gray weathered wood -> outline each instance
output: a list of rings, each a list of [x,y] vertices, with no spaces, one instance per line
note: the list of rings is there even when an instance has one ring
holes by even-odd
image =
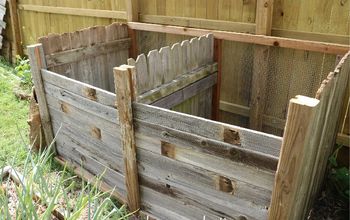
[[[123,150],[123,155],[125,167],[125,182],[127,190],[127,194],[128,204],[130,211],[134,212],[140,210],[140,198],[138,176],[138,171],[137,166],[135,138],[133,120],[132,106],[132,102],[136,100],[136,91],[134,91],[135,85],[134,80],[136,80],[134,75],[131,73],[136,69],[131,66],[122,66],[124,67],[114,68],[115,88],[118,95],[116,100],[116,104],[118,109],[120,129],[121,129],[121,143]]]
[[[75,94],[63,88],[60,88],[46,82],[45,86],[45,90],[46,94],[52,97],[54,97],[61,101],[69,104],[95,115],[103,118],[114,123],[119,124],[118,119],[118,114],[115,108],[110,107],[96,102],[91,100]]]
[[[185,132],[172,128],[160,125],[157,123],[148,122],[144,119],[145,120],[138,120],[136,115],[135,124],[138,132],[154,137],[159,138],[164,141],[178,145],[183,146],[189,146],[195,148],[200,151],[206,153],[215,155],[232,161],[239,162],[249,165],[254,166],[261,169],[265,169],[275,171],[278,163],[278,158],[273,156],[264,154],[247,149],[243,149],[236,145],[229,144],[222,141],[219,141],[203,137],[190,133]]]
[[[260,172],[251,167],[245,167],[241,164],[231,162],[226,160],[228,167],[227,172],[230,168],[237,167],[230,171],[224,174],[206,169],[209,164],[197,159],[202,156],[204,160],[211,157],[200,153],[185,147],[178,147],[168,143],[162,142],[162,156],[156,153],[151,152],[147,148],[139,147],[138,151],[140,167],[143,167],[139,174],[158,179],[165,184],[170,182],[180,184],[187,188],[196,189],[201,189],[202,193],[207,193],[207,190],[215,191],[218,197],[215,199],[229,200],[237,198],[242,200],[254,202],[258,206],[264,207],[269,205],[270,201],[272,186],[274,180],[274,176],[272,172],[268,173]],[[182,153],[189,153],[188,157],[178,158],[176,150],[183,151]],[[220,160],[219,158],[212,158],[209,162],[216,162]],[[195,156],[197,160],[192,160],[190,156]],[[243,170],[236,171],[238,168]],[[214,198],[217,196],[211,196]],[[223,163],[218,163],[222,165]]]
[[[231,125],[221,123],[181,113],[142,104],[137,104],[135,103],[133,107],[134,111],[135,119],[157,125],[200,136],[222,142],[231,143],[238,145],[241,148],[249,150],[250,149],[260,152],[276,152],[276,149],[280,148],[282,139],[279,137]],[[252,147],[248,144],[254,145]],[[235,144],[235,138],[237,139]],[[263,139],[263,142],[259,141]]]
[[[162,66],[160,62],[160,55],[158,51],[159,50],[153,50],[149,52],[147,56],[148,71],[149,77],[148,79],[151,83],[151,88],[155,88],[161,85],[163,80],[162,70]]]
[[[217,70],[217,66],[216,64],[212,64],[196,70],[190,73],[182,75],[168,83],[164,84],[157,88],[151,90],[139,96],[138,101],[142,103],[149,104],[169,95],[205,77],[212,73],[216,72]]]
[[[107,91],[88,84],[75,80],[47,70],[42,70],[42,76],[44,83],[48,83],[64,89],[71,92],[88,99],[99,103],[110,107],[114,107],[115,109],[115,94]]]
[[[75,126],[66,123],[62,123],[58,120],[54,120],[53,124],[55,131],[59,131],[58,136],[57,134],[57,139],[62,139],[62,141],[75,143],[76,147],[74,148],[83,154],[90,157],[113,170],[122,174],[124,173],[124,168],[122,154],[118,154],[112,151],[110,146],[108,146],[104,143],[100,141],[96,138],[91,137],[91,136]]]
[[[124,179],[125,179],[123,175],[111,169],[95,160],[87,155],[85,155],[76,149],[76,144],[65,139],[57,139],[58,154],[66,160],[74,164],[79,167],[81,167],[86,170],[90,173],[95,176],[102,176],[102,181],[109,186],[120,195],[120,200],[126,201],[126,188],[124,183]]]
[[[163,80],[162,84],[167,83],[173,80],[171,73],[172,69],[171,68],[171,60],[170,55],[171,57],[171,51],[170,47],[164,47],[160,49],[159,53],[160,57],[160,61],[159,65],[161,66],[161,72],[163,76]]]
[[[38,101],[41,120],[41,124],[44,131],[45,139],[48,145],[53,144],[53,151],[55,151],[55,146],[52,142],[54,137],[48,108],[44,86],[41,74],[41,69],[45,69],[47,68],[44,56],[43,48],[41,44],[32,45],[27,47],[28,52],[30,61],[32,77],[33,79]]]
[[[173,93],[151,104],[154,106],[156,106],[164,108],[169,109],[196,95],[196,94],[209,88],[216,84],[217,80],[217,74],[215,73],[213,74],[208,76],[193,83],[188,86]]]

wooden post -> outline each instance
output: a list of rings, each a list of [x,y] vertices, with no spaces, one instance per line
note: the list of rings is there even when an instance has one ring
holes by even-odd
[[[317,111],[319,108],[319,100],[302,96],[298,96],[290,100],[288,112],[287,122],[283,139],[275,180],[271,203],[269,210],[269,220],[281,219],[286,220],[294,220],[305,219],[300,215],[303,215],[303,209],[307,199],[305,198],[310,184],[313,166],[317,153],[319,149],[318,145],[319,135],[314,129],[318,126],[318,118]]]
[[[256,130],[262,130],[263,122],[263,116],[266,100],[266,91],[267,83],[268,67],[269,51],[269,47],[265,46],[255,45],[254,52],[253,77],[252,75],[250,106],[250,128]],[[271,30],[273,11],[273,0],[257,0],[256,15],[256,34],[261,35],[271,35]]]
[[[134,130],[133,122],[132,107],[132,102],[135,101],[136,96],[135,85],[133,76],[135,76],[135,67],[123,65],[123,66],[114,68],[115,89],[117,96],[116,105],[118,110],[119,118],[119,122],[121,130],[121,139],[123,151],[123,155],[125,167],[125,179],[127,191],[127,195],[128,205],[131,212],[138,211],[140,208],[140,198],[139,191],[138,174],[136,154],[136,150]]]
[[[47,145],[53,144],[53,150],[56,154],[56,150],[53,141],[54,137],[47,102],[45,93],[44,86],[41,74],[41,69],[47,69],[46,61],[45,58],[42,45],[40,44],[36,44],[27,47],[27,49],[30,61],[31,69],[32,76],[38,101],[42,127],[44,131],[45,138]]]
[[[126,8],[127,18],[127,22],[138,22],[139,20],[139,0],[126,0]],[[129,36],[131,39],[131,44],[129,50],[129,57],[136,59],[138,54],[137,49],[137,34],[135,30],[128,27],[128,30]]]
[[[15,47],[15,51],[16,55],[20,55],[22,58],[23,54],[22,41],[21,37],[20,26],[18,18],[18,11],[17,4],[17,0],[8,0],[9,6],[10,15],[11,23],[11,27],[13,34],[13,39]]]
[[[220,97],[221,82],[222,64],[222,43],[223,41],[219,39],[215,39],[214,44],[214,61],[218,63],[218,70],[217,79],[217,83],[213,88],[212,107],[212,120],[220,121],[219,115]]]

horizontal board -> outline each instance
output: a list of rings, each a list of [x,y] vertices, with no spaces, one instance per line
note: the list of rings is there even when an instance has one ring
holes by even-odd
[[[59,131],[57,135],[59,137],[63,136],[65,139],[70,140],[75,143],[80,147],[81,151],[98,161],[112,169],[120,173],[124,173],[124,167],[122,154],[120,145],[120,141],[116,137],[114,145],[110,145],[101,140],[101,137],[95,137],[98,135],[102,135],[101,133],[97,134],[96,130],[93,130],[94,133],[87,132],[77,126],[63,122],[58,119],[57,115],[51,113],[55,112],[50,108],[50,113],[52,117],[52,122],[55,132]]]
[[[140,95],[138,98],[138,102],[145,103],[143,104],[148,104],[152,103],[173,93],[209,75],[213,73],[217,72],[217,65],[216,63],[214,64],[208,65],[204,67],[187,74],[184,74],[168,83],[162,85],[145,93]]]
[[[38,5],[22,4],[18,4],[18,9],[26,11],[29,11],[45,13],[57,14],[68,15],[80,16],[89,17],[108,18],[119,19],[126,19],[126,12],[122,11],[106,10],[95,9],[79,8],[73,7],[75,8],[68,7],[46,6]]]
[[[156,106],[164,108],[169,109],[181,103],[190,98],[207,89],[213,86],[217,83],[217,73],[208,76],[193,83],[182,89],[178,90],[167,96],[151,104],[154,106]]]
[[[251,185],[256,187],[261,190],[262,193],[259,201],[269,201],[269,195],[272,189],[275,172],[261,169],[241,163],[226,159],[212,153],[203,151],[194,146],[184,145],[177,145],[173,143],[166,142],[165,140],[158,138],[153,138],[136,132],[137,137],[136,140],[136,144],[138,148],[151,152],[155,154],[164,156],[180,162],[184,164],[184,166],[190,165],[204,169],[223,177]],[[248,194],[243,195],[246,199],[250,195]]]
[[[144,122],[150,124],[154,124],[163,127],[176,130],[180,132],[184,132],[193,135],[198,135],[211,141],[219,141],[222,146],[226,144],[230,147],[236,146],[237,150],[249,152],[255,151],[255,154],[274,162],[272,163],[277,163],[278,158],[271,153],[266,154],[263,152],[276,152],[276,149],[280,148],[282,142],[282,138],[275,136],[235,126],[209,120],[160,108],[152,106],[137,103],[133,103],[133,107],[135,120]]]
[[[99,103],[114,108],[115,106],[116,95],[115,94],[99,88],[93,86],[89,84],[78,81],[61,75],[51,71],[42,69],[41,72],[44,83],[49,83],[56,86],[56,87],[63,88],[66,90],[83,97]]]
[[[267,213],[266,206],[267,202],[261,204],[259,189],[250,188],[240,182],[231,181],[225,177],[217,176],[213,173],[197,167],[193,167],[182,163],[177,162],[165,157],[161,157],[143,150],[139,150],[140,166],[139,172],[142,185],[150,188],[177,200],[189,206],[194,206],[202,210],[202,213],[210,213],[214,215],[228,218],[237,217],[243,213],[250,219],[258,219]],[[238,198],[236,194],[241,190],[243,194],[245,193],[256,197],[250,201],[246,198]],[[266,193],[269,197],[272,193]]]
[[[124,38],[126,39],[114,40],[116,41],[105,42],[93,45],[93,46],[77,48],[77,49],[66,50],[61,52],[58,52],[51,54],[45,56],[48,68],[65,64],[73,63],[78,61],[87,59],[91,57],[96,57],[104,54],[108,54],[113,52],[117,52],[123,50],[128,50],[130,46],[130,38]]]
[[[60,88],[54,85],[47,83],[46,82],[44,86],[45,88],[45,93],[49,96],[54,97],[58,100],[62,102],[61,104],[61,108],[65,109],[65,103],[69,104],[78,108],[85,111],[100,117],[104,119],[113,122],[111,123],[119,124],[118,114],[117,109],[104,105],[89,99],[83,97],[73,93],[64,88]]]
[[[126,189],[124,181],[124,176],[121,174],[109,168],[88,156],[78,151],[76,147],[78,146],[72,142],[68,141],[64,139],[58,139],[56,142],[58,155],[62,157],[66,160],[82,168],[92,174],[96,176],[102,176],[102,181],[113,188],[117,192],[122,196],[121,200],[126,201]]]

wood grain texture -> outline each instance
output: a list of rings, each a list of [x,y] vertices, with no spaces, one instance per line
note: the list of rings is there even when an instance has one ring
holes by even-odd
[[[317,143],[309,147],[309,141],[306,139],[313,135],[317,136],[313,132],[314,127],[313,124],[317,124],[315,114],[320,105],[318,100],[300,96],[291,100],[289,106],[286,128],[282,145],[279,163],[278,165],[272,199],[269,211],[269,219],[301,219],[295,216],[301,215],[300,210],[294,209],[301,194],[300,188],[304,185],[310,185],[303,178],[302,171],[309,171],[308,174],[311,175],[309,161],[313,161],[310,157],[317,153]]]
[[[52,143],[54,138],[52,126],[47,104],[46,95],[44,88],[44,85],[41,74],[41,69],[46,69],[46,64],[42,45],[38,44],[34,45],[28,47],[29,59],[30,59],[31,71],[38,100],[41,123],[44,131],[45,139],[48,145],[53,144],[53,151],[56,152],[55,148],[54,143]]]
[[[133,120],[132,105],[132,101],[135,101],[136,95],[133,90],[134,86],[132,75],[131,71],[135,71],[134,67],[129,66],[124,68],[120,67],[118,68],[114,68],[115,85],[116,91],[117,96],[116,103],[118,110],[120,127],[121,131],[121,141],[123,149],[123,153],[125,168],[125,182],[127,190],[128,205],[131,212],[140,210],[140,196],[139,189],[138,174],[136,154],[136,148],[135,141]]]

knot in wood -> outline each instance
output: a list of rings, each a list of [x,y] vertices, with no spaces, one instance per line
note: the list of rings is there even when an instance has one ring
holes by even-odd
[[[162,137],[168,137],[169,135],[170,134],[166,131],[163,131],[161,134]]]
[[[267,8],[269,4],[267,3],[269,2],[265,2],[264,5],[265,8]]]

